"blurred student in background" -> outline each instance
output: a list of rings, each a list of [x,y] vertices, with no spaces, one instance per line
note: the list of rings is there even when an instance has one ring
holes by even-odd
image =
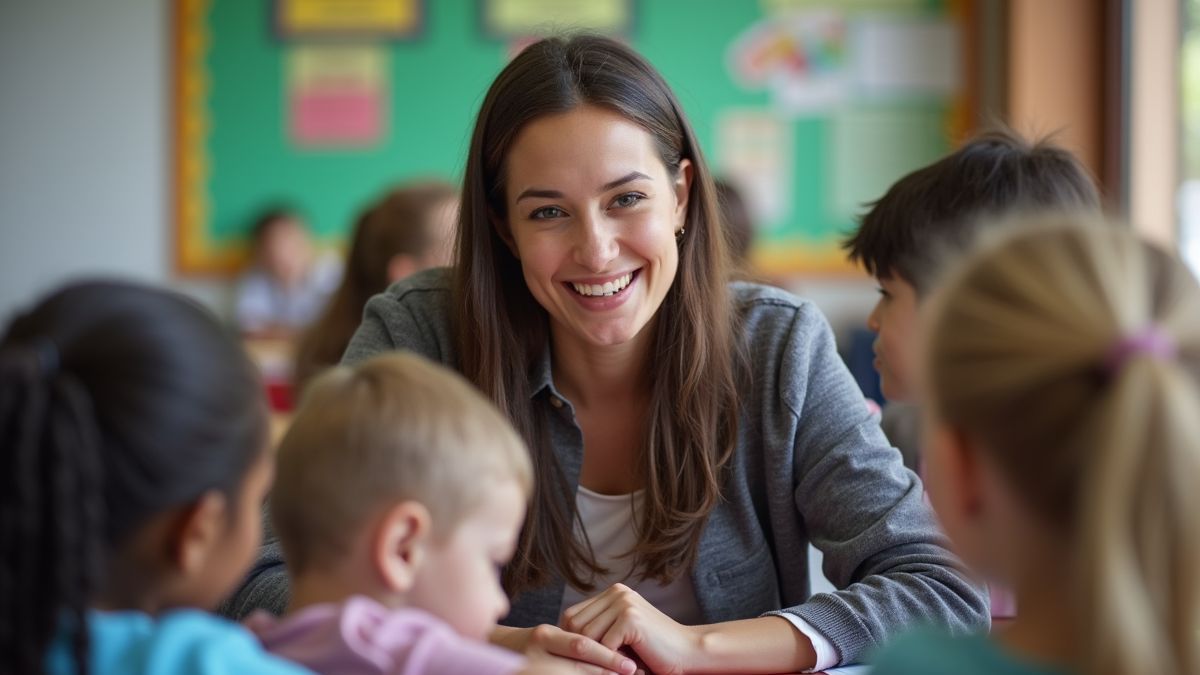
[[[241,332],[252,337],[289,337],[308,326],[317,317],[340,278],[340,266],[334,257],[315,255],[309,231],[299,214],[288,208],[277,207],[266,210],[255,220],[251,237],[253,256],[252,266],[239,281],[236,293],[235,320]]]
[[[929,630],[900,639],[878,657],[877,675],[1040,674],[1116,675],[1120,674],[1191,675],[1200,672],[1200,496],[1195,486],[1200,467],[1200,287],[1180,259],[1139,240],[1129,229],[1087,222],[1089,217],[1039,218],[1005,240],[978,253],[931,298],[922,382],[925,395],[925,470],[930,498],[959,553],[982,574],[1015,589],[1021,614],[998,635],[951,638]]]
[[[339,363],[348,343],[361,322],[364,306],[371,297],[383,291],[392,283],[426,268],[449,265],[452,257],[454,225],[457,214],[457,193],[450,184],[438,180],[396,187],[364,210],[357,219],[345,263],[342,281],[318,319],[302,336],[298,345],[294,375],[295,391],[301,392],[305,383],[322,370]]]
[[[745,200],[742,194],[732,182],[723,178],[716,178],[714,182],[717,201],[725,228],[731,262],[740,271],[749,271],[749,255],[755,232],[755,227]]]

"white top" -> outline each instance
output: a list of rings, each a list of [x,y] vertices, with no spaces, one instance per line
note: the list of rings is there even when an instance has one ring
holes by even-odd
[[[633,514],[642,506],[644,491],[621,495],[602,495],[579,485],[576,495],[576,505],[582,529],[587,536],[597,563],[609,571],[596,579],[596,594],[616,583],[623,583],[642,596],[661,612],[683,625],[698,625],[703,623],[703,616],[696,597],[695,588],[690,574],[682,574],[670,583],[665,585],[652,580],[643,580],[633,575],[633,559],[628,554],[637,542]],[[815,670],[825,670],[838,663],[837,653],[831,642],[800,617],[785,613],[782,617],[787,620],[811,640],[817,656]],[[564,589],[560,612],[586,599],[584,593],[568,584]]]
[[[682,574],[670,583],[665,585],[652,580],[644,580],[633,574],[633,557],[628,555],[638,542],[633,519],[634,510],[641,508],[644,496],[643,491],[622,495],[602,495],[579,485],[576,496],[576,504],[583,530],[589,540],[597,563],[609,571],[595,580],[597,593],[616,583],[624,583],[673,620],[684,625],[697,625],[704,622],[690,574]],[[568,608],[589,597],[579,590],[567,585],[564,591],[562,609]]]

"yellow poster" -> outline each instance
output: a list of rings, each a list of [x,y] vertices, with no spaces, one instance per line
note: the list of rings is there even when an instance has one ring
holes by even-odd
[[[423,17],[422,0],[276,0],[276,23],[281,34],[287,37],[352,36],[377,37],[383,36],[400,37],[411,36],[420,30]]]
[[[576,0],[483,0],[484,22],[488,33],[495,37],[509,38],[543,34],[573,29],[581,29],[606,34],[625,34],[632,25],[633,0],[589,0],[583,3]]]

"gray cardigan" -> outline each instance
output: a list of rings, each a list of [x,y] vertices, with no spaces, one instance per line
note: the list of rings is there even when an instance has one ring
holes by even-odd
[[[889,445],[836,351],[832,333],[817,308],[779,289],[739,282],[730,288],[736,307],[742,318],[753,386],[744,394],[735,459],[721,501],[706,523],[692,577],[706,622],[720,622],[785,612],[801,617],[830,640],[843,663],[858,662],[873,648],[908,626],[933,623],[957,632],[983,631],[989,626],[989,606],[984,590],[970,581],[950,552],[925,501],[920,480],[902,465],[900,454]],[[343,359],[352,363],[391,349],[410,350],[456,368],[457,362],[451,328],[449,278],[444,270],[433,270],[402,281],[368,303],[363,321]],[[546,415],[552,445],[573,488],[578,484],[584,442],[571,405],[553,386],[549,348],[531,371],[535,406]],[[287,603],[287,581],[278,545],[267,543],[245,586],[224,608],[238,617],[259,606],[278,611]],[[558,582],[515,598],[504,624],[521,627],[557,622],[564,586]],[[841,591],[810,595],[807,547],[810,542],[824,553],[824,573]]]

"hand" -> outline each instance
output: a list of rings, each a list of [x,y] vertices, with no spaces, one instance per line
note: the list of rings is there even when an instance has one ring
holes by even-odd
[[[531,628],[496,627],[489,638],[492,643],[526,655],[531,661],[529,667],[532,672],[552,672],[548,668],[561,672],[591,675],[634,675],[637,667],[634,661],[586,637],[568,632],[547,623]]]
[[[660,675],[677,675],[687,672],[700,650],[700,635],[690,627],[679,624],[658,610],[636,592],[622,584],[616,584],[600,594],[566,609],[563,613],[561,624],[565,629],[596,641],[609,650],[615,650],[625,647],[632,649],[651,671]]]

